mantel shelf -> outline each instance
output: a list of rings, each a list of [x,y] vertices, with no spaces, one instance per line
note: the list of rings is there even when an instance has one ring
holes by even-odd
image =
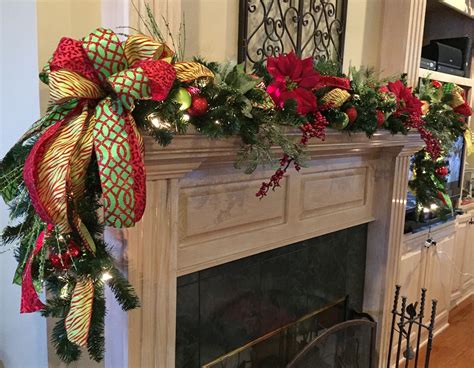
[[[242,144],[238,137],[232,138],[213,140],[198,133],[193,132],[185,135],[177,135],[169,146],[163,147],[154,141],[151,137],[145,136],[146,153],[145,158],[148,176],[154,179],[163,178],[181,177],[187,172],[195,169],[205,162],[207,164],[219,164],[233,162]],[[387,131],[378,132],[369,138],[363,133],[354,133],[350,134],[328,129],[325,141],[315,139],[311,140],[307,148],[309,158],[329,156],[347,156],[367,152],[373,152],[380,148],[398,147],[416,152],[423,144],[418,133],[413,132],[406,135],[399,134],[394,135]],[[300,132],[291,130],[287,135],[297,141],[300,137]],[[279,153],[279,147],[274,147],[275,154]]]

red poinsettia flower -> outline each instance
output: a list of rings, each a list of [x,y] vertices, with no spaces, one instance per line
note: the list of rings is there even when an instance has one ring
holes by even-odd
[[[388,82],[387,86],[390,92],[391,92],[395,95],[397,102],[397,114],[408,113],[406,114],[410,115],[422,116],[422,103],[417,97],[412,94],[412,88],[407,87],[402,81],[398,80],[395,82]]]
[[[274,101],[276,105],[283,107],[286,100],[293,99],[297,102],[297,110],[299,114],[304,115],[317,110],[317,100],[311,89],[316,87],[320,79],[320,74],[313,69],[313,61],[311,57],[305,59],[301,59],[292,52],[286,55],[281,55],[277,57],[270,57],[267,62],[267,69],[274,79],[267,88],[267,91]]]

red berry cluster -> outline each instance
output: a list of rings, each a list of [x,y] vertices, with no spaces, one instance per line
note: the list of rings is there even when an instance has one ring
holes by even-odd
[[[67,251],[59,254],[52,254],[48,257],[53,267],[55,268],[64,270],[69,268],[71,263],[71,259],[79,256],[81,252],[81,248],[75,242],[71,241],[68,247]]]
[[[325,130],[329,123],[327,119],[322,115],[320,111],[317,111],[314,115],[314,120],[312,123],[308,122],[300,126],[300,128],[302,135],[300,142],[301,145],[306,146],[310,138],[316,137],[324,141],[325,138]],[[298,172],[301,168],[298,162],[297,162],[286,154],[284,154],[280,161],[280,166],[272,176],[268,182],[263,182],[259,190],[256,194],[257,197],[262,198],[267,195],[267,194],[270,189],[275,190],[275,188],[280,187],[280,182],[292,162]]]
[[[430,155],[433,160],[437,160],[441,154],[441,146],[439,141],[434,137],[432,133],[424,128],[424,122],[418,114],[411,114],[408,121],[408,125],[413,128],[417,129],[421,137],[424,141],[426,145],[426,150]]]
[[[315,137],[324,140],[325,138],[325,134],[326,128],[329,123],[327,119],[319,111],[314,114],[314,119],[313,123],[307,122],[299,127],[302,133],[302,137],[300,141],[301,145],[307,145],[309,139]]]
[[[280,167],[276,171],[271,177],[269,182],[263,182],[259,190],[256,194],[257,197],[262,198],[267,195],[267,194],[270,189],[275,190],[276,188],[281,186],[280,182],[287,170],[289,166],[294,160],[285,154],[280,160]],[[300,166],[295,162],[294,166],[296,170],[300,171]]]

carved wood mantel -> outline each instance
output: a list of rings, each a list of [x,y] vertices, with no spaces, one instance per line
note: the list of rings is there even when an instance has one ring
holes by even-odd
[[[163,148],[150,140],[146,140],[147,206],[143,220],[128,233],[129,276],[141,299],[142,308],[129,314],[129,367],[175,367],[176,292],[178,276],[310,238],[364,223],[369,223],[367,253],[364,310],[376,317],[379,322],[378,347],[381,358],[386,355],[388,323],[402,237],[410,155],[420,149],[422,143],[418,135],[392,135],[388,132],[378,133],[370,140],[362,134],[349,135],[330,131],[324,142],[314,140],[308,148],[310,159],[300,173],[290,170],[282,182],[282,187],[261,201],[254,196],[261,182],[270,176],[274,170],[262,168],[249,176],[232,167],[240,144],[237,139],[212,141],[198,134],[176,136],[171,146]]]

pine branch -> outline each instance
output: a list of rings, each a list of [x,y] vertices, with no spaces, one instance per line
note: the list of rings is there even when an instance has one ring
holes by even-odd
[[[137,297],[133,288],[126,278],[122,274],[115,266],[109,270],[112,277],[108,282],[108,284],[114,294],[116,299],[121,306],[124,311],[132,310],[139,307],[140,303],[138,297]]]

